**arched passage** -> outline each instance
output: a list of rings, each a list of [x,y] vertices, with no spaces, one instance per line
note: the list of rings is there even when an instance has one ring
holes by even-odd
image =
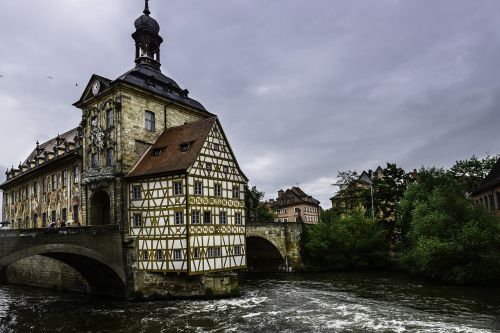
[[[80,273],[87,281],[93,294],[113,296],[119,297],[124,294],[126,281],[125,273],[122,268],[114,262],[110,262],[101,254],[93,250],[81,246],[61,244],[49,244],[45,245],[34,246],[14,252],[0,259],[0,267],[4,268],[20,260],[38,255],[49,257],[60,261],[70,266]]]
[[[90,205],[90,225],[106,225],[111,224],[111,219],[110,198],[107,192],[103,190],[99,190],[91,196]]]
[[[249,236],[246,240],[247,267],[249,271],[270,272],[282,271],[286,270],[286,260],[275,244],[264,238],[256,236]]]

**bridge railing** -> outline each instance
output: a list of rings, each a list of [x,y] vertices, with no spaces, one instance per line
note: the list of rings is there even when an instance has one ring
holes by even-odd
[[[92,226],[70,227],[43,228],[23,229],[12,229],[0,230],[0,238],[5,237],[34,237],[48,235],[62,235],[69,234],[67,235],[84,234],[99,234],[103,233],[116,232],[120,231],[120,225],[106,225],[104,226]]]
[[[246,223],[247,226],[268,226],[272,225],[279,226],[293,225],[300,224],[299,222],[280,222],[261,220],[247,220]]]

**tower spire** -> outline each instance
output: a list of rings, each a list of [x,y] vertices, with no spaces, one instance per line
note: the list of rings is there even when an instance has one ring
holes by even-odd
[[[149,16],[151,13],[149,9],[149,0],[145,0],[145,8],[143,12],[145,15]]]
[[[136,45],[135,59],[136,65],[143,65],[159,71],[161,66],[160,61],[160,46],[163,40],[159,34],[160,30],[160,27],[158,23],[154,18],[150,16],[151,13],[149,9],[149,0],[145,0],[145,8],[142,15],[134,22],[136,30],[132,35]]]

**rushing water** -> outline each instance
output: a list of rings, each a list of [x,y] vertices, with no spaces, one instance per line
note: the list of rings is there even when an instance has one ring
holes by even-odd
[[[358,274],[298,275],[267,275],[243,277],[241,281],[242,294],[240,298],[214,300],[198,300],[135,302],[114,301],[71,293],[61,293],[30,288],[7,286],[0,286],[0,332],[188,332],[415,332],[500,332],[500,289],[484,289],[447,287],[417,282],[407,278],[377,273],[371,274]]]

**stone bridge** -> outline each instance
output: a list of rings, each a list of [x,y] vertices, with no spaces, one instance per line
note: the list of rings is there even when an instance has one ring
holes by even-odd
[[[92,293],[105,295],[120,296],[124,295],[126,286],[126,279],[121,232],[118,225],[81,227],[44,229],[0,230],[0,274],[4,274],[8,266],[20,260],[37,255],[49,257],[60,261],[70,266],[80,273],[88,282]]]
[[[258,222],[248,221],[246,225],[247,253],[247,266],[249,271],[285,271],[290,272],[300,270],[302,263],[300,251],[302,232],[302,223],[278,222]]]

